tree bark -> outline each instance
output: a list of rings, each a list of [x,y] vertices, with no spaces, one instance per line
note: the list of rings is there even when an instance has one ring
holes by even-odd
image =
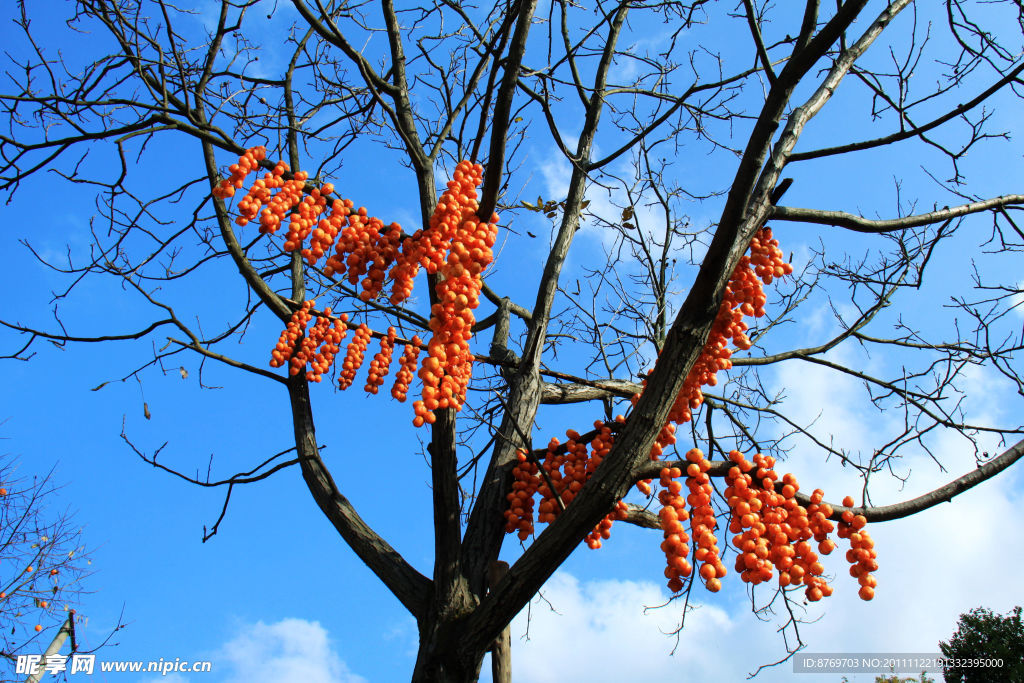
[[[506,626],[494,642],[491,651],[491,666],[493,683],[511,683],[511,633],[510,626]],[[507,573],[509,568],[508,562],[496,561],[490,566],[488,579],[490,588],[496,586]]]
[[[412,678],[412,683],[472,683],[478,680],[486,648],[478,648],[472,651],[466,647],[467,639],[463,637],[464,630],[460,627],[464,622],[451,620],[444,614],[432,610],[425,621],[420,622],[420,640],[415,667]],[[467,608],[462,614],[469,614]]]

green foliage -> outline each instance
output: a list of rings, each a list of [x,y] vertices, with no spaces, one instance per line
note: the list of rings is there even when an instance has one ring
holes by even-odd
[[[965,660],[984,659],[1002,659],[1002,667],[960,666],[951,667],[944,672],[946,682],[1024,683],[1024,623],[1022,619],[1022,608],[1017,605],[1008,616],[1002,616],[982,607],[976,608],[960,616],[957,630],[949,641],[938,644],[943,654],[947,659]]]
[[[935,679],[927,676],[926,672],[922,672],[920,675],[920,679],[913,677],[901,677],[897,675],[887,676],[877,676],[874,683],[935,683]]]

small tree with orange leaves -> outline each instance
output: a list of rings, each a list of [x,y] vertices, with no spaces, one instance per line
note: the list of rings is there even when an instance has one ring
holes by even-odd
[[[853,589],[866,601],[875,596],[878,555],[865,525],[913,514],[994,476],[1024,455],[1019,424],[978,423],[951,406],[967,366],[983,366],[1020,384],[1020,334],[1005,323],[1019,285],[978,281],[979,299],[955,298],[951,325],[925,330],[885,312],[894,305],[910,317],[923,311],[901,299],[920,289],[937,253],[980,214],[990,215],[1001,252],[1018,252],[1020,193],[965,195],[965,149],[994,139],[978,106],[1010,101],[1020,72],[1011,21],[974,17],[968,3],[950,0],[946,47],[929,53],[896,18],[914,3],[859,0],[780,7],[745,1],[741,10],[706,2],[553,3],[545,18],[532,0],[478,8],[445,2],[413,8],[299,1],[268,15],[225,1],[201,32],[165,2],[79,0],[75,26],[98,28],[115,46],[91,67],[42,95],[34,75],[52,67],[32,58],[10,72],[28,74],[1,98],[17,135],[0,137],[0,187],[11,193],[45,167],[73,182],[101,182],[110,237],[99,237],[89,262],[65,266],[75,277],[113,276],[160,312],[159,319],[120,340],[172,329],[154,362],[191,352],[286,388],[295,460],[224,478],[226,487],[257,481],[293,464],[340,537],[417,620],[420,642],[413,681],[471,681],[511,620],[581,543],[598,549],[617,521],[651,529],[665,556],[665,582],[675,596],[689,596],[694,584],[718,592],[731,573],[770,599],[818,601],[843,588],[823,559],[843,541]],[[410,433],[425,435],[431,480],[435,567],[422,574],[361,518],[322,460],[314,413],[312,396],[326,377],[340,391],[360,381],[367,392],[412,402]],[[874,220],[842,210],[783,206],[789,185],[813,187],[826,163],[839,178],[857,152],[914,146],[933,151],[954,175],[943,191],[963,199],[924,213],[900,203],[897,217]],[[784,363],[808,363],[863,382],[872,405],[908,416],[864,456],[834,444],[766,388],[769,372]],[[932,494],[886,507],[871,506],[866,483],[938,432],[958,433],[977,448],[979,433],[1017,444]],[[198,169],[160,199],[196,206],[174,231],[152,215],[154,202],[137,194],[123,148],[131,138],[160,139],[169,133],[193,141]],[[220,332],[204,332],[166,300],[166,290],[212,260],[238,275],[252,301]],[[806,488],[780,466],[810,451],[838,458],[865,478],[861,501]],[[406,227],[377,217],[397,211],[392,187],[364,199],[350,191],[370,164],[405,169],[418,215]],[[843,107],[826,107],[841,85],[891,125],[885,132],[849,141]],[[892,73],[871,60],[877,42],[942,72],[939,85],[911,99],[910,66]],[[532,145],[544,145],[566,177],[555,198],[529,200]],[[111,142],[119,173],[97,181],[63,155],[101,140]],[[854,345],[878,347],[902,362],[875,375],[827,354]],[[794,341],[784,326],[832,307],[839,331]],[[5,320],[8,329],[31,336],[9,355],[25,358],[34,339],[105,341]],[[254,36],[287,13],[289,56],[282,62]],[[254,320],[272,317],[281,335],[227,348]],[[532,446],[540,411],[562,423],[567,440]],[[870,233],[874,260],[846,258],[847,232]],[[832,113],[828,144],[800,143],[809,121]],[[823,227],[821,250],[811,251],[792,223]],[[593,401],[585,432],[561,408]],[[779,242],[807,250],[796,273]],[[530,249],[538,225],[551,228],[546,249]],[[507,680],[509,662],[495,655],[495,679]],[[845,183],[860,208],[876,198]],[[698,157],[708,171],[675,167]],[[810,192],[806,201],[840,201]]]

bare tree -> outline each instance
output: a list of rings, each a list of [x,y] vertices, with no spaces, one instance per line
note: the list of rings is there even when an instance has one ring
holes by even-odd
[[[973,421],[962,407],[964,373],[979,366],[1002,376],[1024,397],[1020,371],[1021,332],[1007,312],[1019,305],[1020,286],[988,262],[1021,251],[1024,235],[1014,218],[1024,194],[980,195],[968,183],[966,153],[1006,142],[993,110],[1020,105],[1023,10],[1014,2],[838,0],[834,3],[624,1],[593,3],[514,1],[480,7],[441,0],[416,7],[314,0],[275,4],[224,0],[215,16],[155,0],[79,0],[65,30],[87,33],[97,55],[84,63],[66,63],[21,2],[19,23],[27,49],[9,53],[2,96],[8,126],[0,139],[0,186],[11,201],[44,171],[96,190],[89,257],[44,262],[69,278],[61,302],[87,280],[109,277],[153,309],[153,319],[140,327],[87,338],[54,322],[2,321],[16,337],[7,357],[27,360],[41,339],[61,343],[157,339],[153,360],[125,375],[136,377],[187,353],[230,366],[287,389],[295,443],[229,478],[196,482],[231,489],[298,466],[312,496],[341,537],[416,619],[421,637],[413,680],[476,680],[486,651],[554,571],[610,515],[656,529],[664,522],[642,502],[617,507],[635,485],[688,462],[670,450],[659,463],[650,458],[667,422],[688,425],[685,441],[705,445],[712,478],[729,475],[728,451],[758,452],[783,459],[797,442],[862,473],[864,499],[851,509],[834,502],[831,516],[860,515],[870,522],[909,516],[995,476],[1024,455],[1023,426]],[[431,336],[441,278],[432,273],[422,300],[360,295],[359,283],[325,272],[274,236],[232,223],[239,211],[216,192],[224,165],[263,144],[268,154],[252,162],[298,182],[307,194],[381,163],[414,177],[420,215],[405,239],[427,231],[455,162],[465,159],[485,165],[475,213],[485,224],[496,210],[514,240],[532,240],[538,217],[551,223],[550,242],[538,282],[503,293],[485,283],[473,333],[489,335],[489,349],[477,351],[471,394],[462,410],[435,409],[427,448],[432,480],[435,562],[429,578],[411,565],[359,515],[321,458],[308,377],[264,366],[269,341],[237,346],[253,321],[274,316],[284,325],[312,298],[328,323],[344,312],[391,342]],[[515,467],[548,457],[532,445],[537,412],[590,400],[615,441],[569,504],[555,494],[559,515],[503,573],[498,565]],[[801,271],[784,280],[731,363],[727,384],[704,392],[683,420],[673,412],[753,240],[771,220],[779,235],[824,225],[821,247]],[[791,413],[766,374],[787,363],[813,365],[858,381],[877,410],[903,417],[897,433],[880,435],[871,453],[855,452]],[[882,508],[871,505],[868,482],[941,433],[957,433],[979,458],[977,470],[925,496]],[[974,244],[975,287],[931,311],[947,323],[924,328],[915,315],[925,304],[914,300],[938,252],[956,239]],[[851,169],[863,155],[891,161],[919,158],[934,184],[908,199],[898,177],[894,207],[865,191]],[[249,305],[220,312],[218,329],[198,322],[212,304],[175,293],[219,266],[245,284]],[[568,182],[563,197],[527,197],[527,143],[553,148]],[[839,333],[778,349],[779,329],[821,309],[833,312]],[[783,204],[787,190],[826,175],[849,200],[807,208]],[[858,346],[899,359],[884,375],[843,363],[837,350]],[[582,229],[596,232],[605,256],[597,264],[570,260]],[[293,22],[274,44],[253,36],[281,16]],[[994,435],[1005,444],[999,457],[981,457],[977,439]],[[767,599],[789,601],[794,586],[772,584]],[[143,174],[160,169],[162,190],[154,193]],[[850,246],[850,233],[868,233],[869,241]]]
[[[53,485],[50,475],[30,478],[22,472],[17,461],[5,456],[0,463],[0,612],[5,626],[0,635],[0,656],[4,663],[0,673],[0,681],[24,680],[24,674],[15,674],[18,655],[39,655],[65,623],[74,624],[81,620],[74,607],[81,603],[83,578],[90,573],[88,554],[81,541],[81,531],[67,514],[54,509],[59,489]]]

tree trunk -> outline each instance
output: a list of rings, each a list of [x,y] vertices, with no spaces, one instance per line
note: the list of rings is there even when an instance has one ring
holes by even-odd
[[[419,649],[412,679],[413,683],[472,683],[478,680],[484,657],[486,651],[472,652],[466,651],[462,646],[466,639],[460,637],[462,629],[451,623],[444,623],[431,619],[429,624],[421,624]]]
[[[510,625],[506,626],[494,642],[491,651],[492,683],[511,683],[511,634]],[[509,566],[507,562],[501,561],[496,561],[491,564],[488,573],[489,588],[493,588],[508,572]]]
[[[507,625],[498,638],[485,649],[472,652],[466,645],[479,639],[467,638],[465,617],[472,612],[474,602],[462,584],[449,600],[435,600],[426,620],[420,622],[420,644],[412,681],[416,683],[470,683],[478,680],[484,657],[489,649],[492,653],[492,677],[495,683],[509,683],[511,679],[510,631]],[[488,573],[488,585],[493,586],[508,572],[507,562],[496,561],[491,564]]]

